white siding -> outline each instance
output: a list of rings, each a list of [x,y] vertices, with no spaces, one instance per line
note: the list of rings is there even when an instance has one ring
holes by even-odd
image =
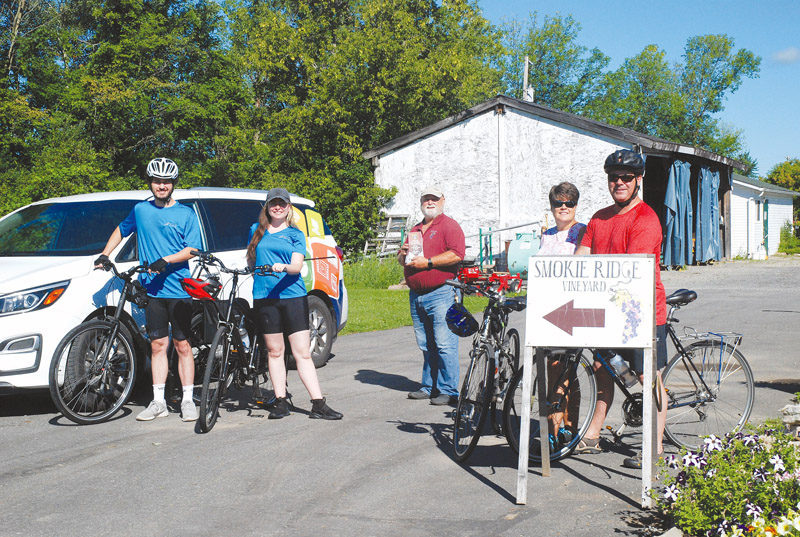
[[[581,194],[577,215],[579,221],[587,223],[593,213],[611,202],[602,165],[607,155],[619,148],[630,148],[629,144],[612,140],[515,110],[506,109],[504,115],[491,110],[380,156],[375,171],[376,183],[383,187],[397,187],[398,191],[393,202],[385,211],[391,214],[411,214],[419,220],[419,192],[428,184],[438,184],[446,196],[445,212],[460,223],[467,236],[476,235],[479,230],[498,229],[538,221],[549,226],[553,225],[548,199],[549,188],[562,181],[570,181],[577,186]],[[501,237],[493,236],[493,250],[499,253],[504,239],[513,239],[518,232],[531,232],[531,227],[503,232]],[[468,255],[478,255],[478,238],[467,238]]]
[[[731,202],[731,237],[732,255],[736,256],[762,259],[767,255],[772,255],[777,252],[780,240],[780,230],[784,223],[792,219],[792,196],[766,191],[762,192],[759,188],[734,181]],[[768,218],[768,252],[764,247],[763,218],[763,202],[765,198],[769,201]]]

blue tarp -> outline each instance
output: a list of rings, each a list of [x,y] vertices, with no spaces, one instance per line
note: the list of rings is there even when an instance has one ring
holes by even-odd
[[[695,246],[696,258],[698,262],[706,262],[713,259],[717,261],[720,257],[719,224],[720,220],[718,199],[719,181],[719,172],[711,172],[709,168],[703,167],[700,171],[698,183],[697,218],[695,229]]]
[[[675,160],[670,169],[664,204],[666,209],[666,236],[662,248],[662,263],[666,266],[679,266],[692,264],[693,260],[692,241],[692,223],[693,219],[692,200],[690,185],[690,164]]]

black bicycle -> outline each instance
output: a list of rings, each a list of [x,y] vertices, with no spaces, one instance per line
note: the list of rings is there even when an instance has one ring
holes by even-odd
[[[682,338],[678,336],[673,325],[679,321],[674,315],[677,310],[695,300],[698,295],[693,291],[681,289],[667,297],[668,311],[666,331],[678,353],[669,361],[662,374],[667,401],[660,401],[658,388],[654,386],[655,407],[667,404],[667,421],[664,434],[675,446],[692,450],[699,448],[703,437],[713,434],[719,436],[741,429],[748,420],[754,402],[754,382],[751,368],[739,350],[742,334],[723,332],[700,333],[688,328]],[[551,460],[558,460],[571,454],[587,430],[593,416],[597,393],[593,364],[595,360],[604,367],[624,396],[622,406],[623,424],[616,430],[611,430],[617,443],[626,428],[642,427],[643,392],[632,392],[609,362],[609,351],[601,349],[547,349],[545,353],[548,381],[547,410],[550,423],[546,438],[549,443]],[[518,453],[521,420],[523,368],[519,368],[511,383],[504,407],[504,429],[509,445]],[[541,463],[540,444],[543,436],[539,423],[539,407],[536,377],[534,372],[530,404],[530,462]],[[692,341],[686,347],[683,341]]]
[[[513,311],[523,311],[526,306],[526,297],[506,297],[506,291],[518,291],[521,283],[519,277],[506,274],[493,274],[487,277],[470,277],[469,271],[463,270],[458,274],[461,280],[447,280],[447,284],[460,289],[465,294],[477,294],[486,296],[489,300],[483,312],[483,319],[475,334],[470,355],[470,363],[465,374],[454,417],[453,441],[455,458],[462,463],[470,456],[478,442],[488,415],[494,424],[495,431],[499,432],[499,421],[495,415],[497,406],[501,408],[510,382],[519,366],[520,338],[518,331],[513,328],[507,329],[509,315]],[[468,317],[463,320],[477,327],[477,323],[465,309],[461,313]]]
[[[148,270],[148,265],[138,265],[120,273],[112,262],[108,262],[103,265],[103,270],[111,270],[123,283],[118,302],[112,314],[84,322],[68,332],[56,348],[49,372],[49,386],[52,399],[63,416],[78,424],[100,423],[108,420],[127,403],[135,382],[137,371],[137,364],[133,338],[121,319],[125,304],[129,301],[144,309],[148,300],[146,290],[134,276]]]
[[[194,279],[182,281],[185,289],[195,298],[203,301],[215,310],[218,326],[209,346],[201,390],[199,421],[201,431],[209,432],[216,423],[223,398],[231,386],[240,389],[251,383],[253,387],[251,401],[262,406],[268,406],[275,400],[268,373],[266,349],[262,338],[258,337],[251,311],[246,301],[238,297],[239,277],[245,275],[271,273],[271,266],[266,265],[252,268],[228,269],[220,259],[207,252],[193,251],[199,262],[206,269],[214,267],[221,272],[232,275],[230,292],[226,301],[220,302],[217,297],[221,289],[218,279],[210,277],[208,281]]]

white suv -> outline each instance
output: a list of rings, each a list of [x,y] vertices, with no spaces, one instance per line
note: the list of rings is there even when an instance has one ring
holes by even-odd
[[[19,209],[0,219],[0,393],[21,388],[47,388],[49,367],[55,349],[67,332],[82,322],[100,315],[104,308],[115,306],[121,282],[107,272],[93,270],[93,264],[115,227],[125,218],[136,203],[151,197],[151,192],[145,190],[89,194],[44,200]],[[307,259],[302,273],[309,295],[312,356],[317,367],[327,363],[333,341],[347,321],[348,301],[343,279],[342,254],[323,219],[311,200],[292,196],[298,226],[307,236]],[[212,252],[229,267],[243,267],[250,224],[256,221],[266,198],[266,191],[222,188],[192,188],[175,190],[174,198],[193,209],[201,225],[203,250]],[[149,351],[144,329],[144,312],[134,305],[123,317],[130,333],[136,334],[138,358],[142,366]],[[109,257],[122,271],[137,263],[136,233],[124,240]],[[252,303],[252,286],[245,282],[240,295]]]

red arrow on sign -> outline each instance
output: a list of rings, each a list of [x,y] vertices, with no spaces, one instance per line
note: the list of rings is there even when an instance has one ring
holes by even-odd
[[[543,318],[556,326],[571,335],[574,327],[605,327],[605,309],[590,309],[574,308],[574,300],[572,300],[544,316]]]

